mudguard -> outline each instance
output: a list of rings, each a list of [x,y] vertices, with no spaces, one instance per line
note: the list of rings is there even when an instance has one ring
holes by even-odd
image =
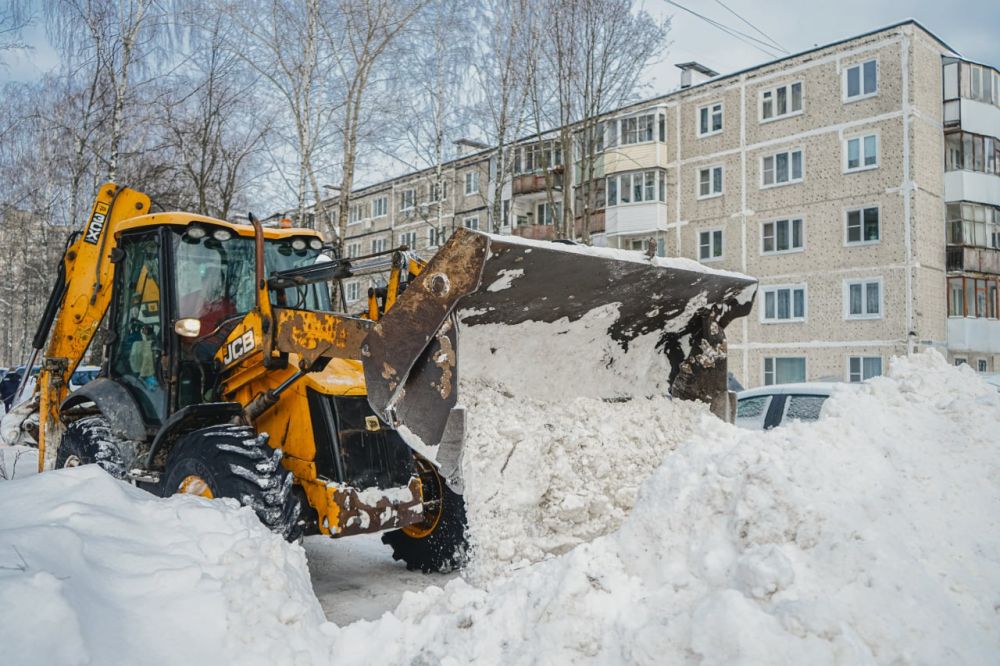
[[[138,404],[126,388],[111,379],[99,377],[68,395],[60,406],[61,414],[71,408],[92,401],[108,421],[113,434],[125,440],[144,442],[147,438],[147,433]]]

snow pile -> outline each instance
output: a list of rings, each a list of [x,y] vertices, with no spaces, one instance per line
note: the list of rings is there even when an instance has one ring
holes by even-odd
[[[316,637],[325,619],[312,591],[302,548],[288,544],[262,526],[253,513],[228,501],[207,501],[185,495],[163,500],[113,479],[95,465],[52,472],[0,484],[0,608],[6,609],[0,627],[0,646],[5,664],[175,664],[182,663],[253,664],[321,662],[324,645]]]
[[[579,398],[553,403],[518,397],[497,384],[463,382],[462,390],[468,413],[468,429],[463,468],[472,555],[468,573],[476,580],[484,580],[570,550],[574,546],[617,529],[634,506],[640,484],[660,465],[666,455],[694,432],[706,410],[702,404],[658,398],[606,403],[597,399]]]
[[[894,360],[888,377],[835,392],[821,421],[767,432],[745,432],[704,416],[697,434],[670,454],[641,489],[636,507],[620,530],[481,589],[457,578],[444,588],[407,596],[396,612],[374,623],[358,623],[336,631],[334,653],[359,662],[369,659],[395,663],[661,663],[740,664],[992,663],[1000,652],[1000,522],[996,510],[1000,503],[1000,397],[966,368],[952,369],[935,351],[907,360]],[[548,472],[539,466],[528,472],[525,483]],[[368,646],[364,637],[381,636],[377,646]]]

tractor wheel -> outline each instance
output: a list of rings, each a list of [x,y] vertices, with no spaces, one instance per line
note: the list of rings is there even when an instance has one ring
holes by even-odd
[[[55,469],[68,468],[95,463],[111,475],[118,479],[124,479],[128,471],[124,444],[112,434],[109,422],[103,415],[80,418],[68,425],[61,439],[57,452],[55,464]]]
[[[405,562],[408,570],[420,570],[426,573],[452,571],[464,563],[467,548],[466,533],[467,520],[463,496],[451,490],[439,474],[435,466],[422,458],[417,458],[417,467],[422,483],[425,521],[386,533],[382,537],[383,542],[393,549],[393,559]]]
[[[280,464],[282,451],[269,447],[266,434],[258,434],[250,427],[226,425],[210,427],[194,431],[183,437],[170,452],[167,459],[165,476],[160,489],[163,496],[184,493],[198,495],[209,499],[223,497],[237,499],[242,505],[251,507],[267,527],[290,541],[298,540],[303,528],[301,505],[297,493],[293,492],[293,475]]]

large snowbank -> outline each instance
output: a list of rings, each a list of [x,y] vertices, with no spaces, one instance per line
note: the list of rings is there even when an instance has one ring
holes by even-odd
[[[0,624],[0,660],[11,665],[238,663],[243,664],[318,663],[325,647],[308,634],[325,620],[311,589],[303,549],[288,544],[262,526],[252,511],[224,501],[210,502],[188,496],[163,500],[113,479],[94,465],[0,483],[0,608],[5,609]]]
[[[670,454],[641,488],[636,507],[619,530],[480,589],[458,578],[444,588],[407,596],[396,612],[373,623],[357,623],[336,632],[338,650],[362,661],[386,658],[392,663],[662,663],[741,664],[994,663],[1000,651],[1000,520],[996,510],[1000,503],[1000,396],[967,369],[953,369],[935,352],[892,363],[890,376],[836,392],[822,421],[766,432],[742,431],[704,416],[697,434]],[[382,636],[377,647],[365,645],[362,636]]]
[[[521,402],[516,410],[497,408],[497,425],[471,420],[472,443],[490,462],[467,461],[473,534],[480,563],[471,577],[406,595],[398,608],[377,620],[338,627],[323,621],[307,581],[302,551],[265,533],[248,511],[192,498],[154,500],[87,467],[0,484],[0,606],[9,610],[0,626],[0,644],[13,663],[155,663],[177,663],[192,655],[217,663],[462,664],[666,663],[741,664],[994,663],[1000,651],[1000,520],[995,509],[1000,505],[1000,396],[966,368],[951,368],[934,352],[893,362],[888,377],[836,391],[820,421],[763,433],[735,429],[691,406],[656,401],[610,404],[596,400]],[[481,400],[506,399],[484,386]]]

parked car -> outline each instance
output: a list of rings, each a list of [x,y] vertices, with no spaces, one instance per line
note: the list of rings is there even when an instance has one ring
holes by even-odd
[[[70,390],[73,391],[78,389],[98,376],[100,369],[98,366],[88,365],[81,365],[75,370],[70,379]]]
[[[823,405],[837,384],[832,383],[802,383],[773,385],[742,391],[737,394],[737,404],[736,425],[744,428],[756,430],[769,429],[791,421],[815,421],[820,417]]]

